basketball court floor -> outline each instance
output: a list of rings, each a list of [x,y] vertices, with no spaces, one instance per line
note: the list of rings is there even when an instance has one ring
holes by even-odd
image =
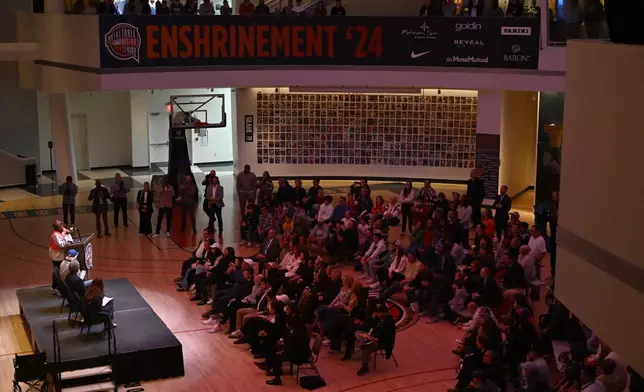
[[[260,391],[278,388],[265,385],[266,376],[253,365],[253,360],[243,345],[235,345],[223,334],[208,334],[200,319],[203,309],[188,301],[188,294],[176,292],[172,279],[178,275],[181,263],[195,247],[198,238],[180,231],[180,222],[175,218],[170,239],[164,236],[153,239],[137,236],[138,216],[136,210],[129,210],[129,228],[112,228],[112,236],[94,240],[94,267],[91,277],[109,279],[125,277],[134,285],[160,318],[182,343],[186,376],[182,378],[141,383],[146,392],[223,391]],[[10,390],[13,374],[12,359],[16,353],[31,353],[31,348],[20,321],[15,289],[50,284],[51,268],[47,247],[52,221],[60,218],[55,209],[60,205],[59,196],[13,200],[0,204],[4,219],[0,219],[0,299],[0,390]],[[399,364],[398,368],[390,361],[379,360],[377,370],[363,377],[356,376],[359,364],[356,354],[354,361],[340,362],[341,354],[330,354],[323,348],[318,367],[327,384],[326,391],[386,392],[401,391],[444,391],[454,385],[456,359],[451,353],[457,339],[462,338],[462,331],[447,323],[426,324],[416,318],[398,333],[394,352]],[[233,246],[241,256],[252,255],[256,250],[239,247],[239,210],[231,172],[221,172],[220,177],[225,190],[224,232],[220,240],[224,246]],[[75,223],[83,233],[92,232],[95,226],[92,213],[79,213]],[[374,193],[388,197],[400,189],[401,183],[374,183]],[[321,185],[337,195],[348,192],[348,181],[323,181]],[[436,185],[437,190],[451,193],[453,189],[464,193],[464,186]],[[293,377],[285,376],[283,389],[300,389]],[[523,218],[530,213],[530,202],[518,203]],[[207,217],[199,210],[198,228],[206,227]],[[79,194],[79,205],[87,205],[86,198]],[[105,293],[116,298],[119,293]]]

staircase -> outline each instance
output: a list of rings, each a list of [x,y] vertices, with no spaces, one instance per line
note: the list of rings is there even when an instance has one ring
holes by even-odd
[[[108,357],[105,364],[98,366],[85,368],[81,367],[72,370],[64,371],[60,371],[61,358],[60,349],[60,344],[57,326],[55,321],[53,321],[54,357],[54,361],[53,365],[55,370],[53,372],[56,386],[55,390],[61,392],[117,392],[118,388],[114,381],[114,375],[112,367],[113,357],[116,353],[116,340],[111,328],[107,330]]]

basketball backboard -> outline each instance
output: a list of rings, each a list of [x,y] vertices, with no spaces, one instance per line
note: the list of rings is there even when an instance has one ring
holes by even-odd
[[[176,129],[213,128],[218,128],[225,127],[227,122],[225,107],[225,96],[222,94],[203,94],[199,95],[175,95],[170,97],[170,113],[172,121],[172,127]]]

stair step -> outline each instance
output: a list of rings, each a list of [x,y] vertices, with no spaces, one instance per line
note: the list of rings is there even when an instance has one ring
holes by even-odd
[[[63,388],[60,392],[95,392],[114,391],[116,387],[113,382],[100,382],[102,383],[91,384],[78,386],[67,388]]]
[[[99,376],[103,376],[108,375],[112,373],[112,369],[109,365],[107,366],[102,366],[90,368],[76,370],[63,372],[61,374],[61,380],[67,380],[78,379],[88,377]]]

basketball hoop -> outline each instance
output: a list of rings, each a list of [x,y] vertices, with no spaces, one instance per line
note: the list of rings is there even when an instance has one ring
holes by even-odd
[[[201,121],[197,121],[193,124],[194,126],[195,132],[199,137],[203,137],[206,136],[207,132],[206,126],[207,127],[208,125],[209,124]]]

